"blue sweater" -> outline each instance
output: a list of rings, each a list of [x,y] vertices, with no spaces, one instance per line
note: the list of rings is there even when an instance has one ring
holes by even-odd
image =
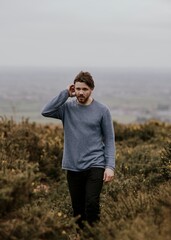
[[[81,171],[94,167],[109,168],[114,169],[115,165],[115,144],[113,124],[111,116],[108,108],[95,100],[89,105],[83,105],[79,104],[76,100],[67,101],[68,97],[69,97],[68,90],[64,90],[43,108],[42,115],[48,117],[54,118],[62,120],[64,128],[64,148],[62,164],[62,168],[67,170],[76,171]]]

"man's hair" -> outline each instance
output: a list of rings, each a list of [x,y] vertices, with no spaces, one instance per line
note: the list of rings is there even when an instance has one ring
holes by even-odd
[[[94,89],[95,85],[94,86],[94,81],[90,73],[88,72],[84,72],[82,71],[75,77],[74,81],[74,85],[76,82],[82,82],[89,86],[91,89]]]

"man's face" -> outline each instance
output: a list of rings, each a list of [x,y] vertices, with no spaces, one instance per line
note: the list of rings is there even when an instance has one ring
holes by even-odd
[[[84,104],[86,104],[92,92],[92,90],[86,83],[82,82],[76,82],[75,85],[75,94],[77,99],[79,103]]]

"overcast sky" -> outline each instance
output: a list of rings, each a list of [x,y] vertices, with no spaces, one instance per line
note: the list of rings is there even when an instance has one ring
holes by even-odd
[[[65,67],[73,66],[108,67],[133,67],[164,68],[171,68],[171,0],[0,0],[0,66],[39,66],[56,67],[60,66]]]

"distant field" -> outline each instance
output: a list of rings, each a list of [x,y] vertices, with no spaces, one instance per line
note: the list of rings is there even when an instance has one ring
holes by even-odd
[[[94,98],[108,105],[111,110],[113,119],[122,123],[125,123],[141,121],[152,118],[158,119],[164,121],[171,121],[171,72],[133,70],[120,70],[112,69],[108,70],[104,69],[89,69],[95,80]],[[16,69],[10,69],[1,69],[0,74],[0,116],[13,116],[14,119],[18,121],[23,117],[28,118],[32,121],[40,122],[51,121],[42,117],[40,114],[42,108],[46,102],[59,93],[59,91],[67,87],[73,80],[79,69],[32,69],[27,68],[23,69],[18,68]]]

